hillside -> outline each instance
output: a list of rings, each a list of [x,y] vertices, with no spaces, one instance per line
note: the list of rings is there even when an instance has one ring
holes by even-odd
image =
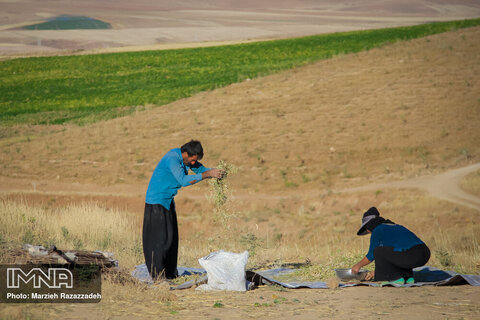
[[[474,169],[459,185],[468,192],[478,195],[480,146],[480,26],[395,44],[357,54],[343,55],[299,68],[205,92],[164,106],[148,106],[129,116],[79,127],[74,125],[0,127],[0,245],[18,247],[27,242],[57,245],[60,249],[78,248],[113,252],[127,276],[108,278],[102,283],[102,303],[56,304],[12,304],[0,310],[1,314],[13,318],[48,316],[52,318],[113,317],[142,319],[175,316],[185,319],[208,318],[246,318],[331,319],[384,317],[437,319],[452,315],[464,318],[476,318],[480,309],[478,287],[464,285],[405,288],[379,288],[363,287],[326,290],[300,289],[291,290],[272,286],[262,286],[246,293],[220,292],[204,293],[192,289],[171,291],[164,287],[148,288],[128,281],[131,270],[143,262],[142,235],[144,195],[150,175],[164,153],[192,138],[201,139],[205,150],[204,164],[212,167],[222,159],[237,166],[240,171],[228,181],[234,196],[226,219],[221,220],[206,199],[210,186],[205,183],[182,189],[176,199],[180,237],[178,265],[198,267],[198,258],[220,249],[236,252],[249,251],[248,269],[264,269],[293,266],[301,268],[300,280],[324,280],[335,275],[333,269],[350,267],[368,251],[369,238],[356,236],[362,213],[370,206],[377,206],[383,216],[407,227],[429,245],[432,255],[427,265],[469,274],[480,274],[480,228],[477,197],[471,206],[432,193],[430,186],[448,184],[461,191],[448,169],[469,167]],[[9,257],[0,249],[0,259]]]
[[[27,136],[3,141],[1,160],[2,176],[39,181],[48,180],[60,183],[93,184],[118,187],[142,195],[150,175],[158,161],[165,152],[193,137],[203,142],[206,152],[205,165],[214,166],[221,158],[240,167],[240,172],[234,180],[235,189],[241,192],[274,191],[303,192],[307,190],[324,191],[335,187],[360,185],[370,181],[382,181],[441,171],[477,161],[480,143],[479,67],[480,27],[395,44],[358,54],[342,56],[264,78],[248,81],[205,93],[158,108],[151,106],[135,115],[82,127],[71,126],[55,127],[17,128],[17,132],[26,132]]]

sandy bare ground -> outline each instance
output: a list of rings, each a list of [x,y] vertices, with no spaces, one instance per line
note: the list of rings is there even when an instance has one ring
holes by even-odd
[[[451,4],[440,1],[411,0],[401,2],[364,0],[352,2],[344,0],[340,1],[323,1],[301,0],[248,2],[224,1],[178,1],[174,2],[145,0],[132,2],[126,1],[104,1],[100,4],[96,1],[62,1],[61,5],[54,1],[43,1],[25,0],[15,1],[1,0],[0,5],[0,56],[17,56],[45,54],[66,54],[79,51],[83,53],[131,50],[163,49],[224,44],[262,39],[271,39],[302,36],[315,34],[408,25],[430,22],[462,19],[480,16],[480,5],[477,1],[463,0]],[[60,14],[80,15],[89,16],[111,23],[113,29],[105,30],[21,30],[21,26],[37,23]]]
[[[480,211],[480,198],[464,191],[460,187],[460,182],[467,175],[480,169],[480,163],[479,163],[452,170],[433,176],[424,176],[405,180],[379,184],[373,184],[359,187],[340,190],[337,192],[358,192],[370,190],[379,190],[391,188],[413,188],[427,191],[431,195],[439,199],[448,201],[469,207]]]
[[[121,289],[114,293],[112,288],[103,288],[104,295],[109,296],[97,304],[82,304],[28,305],[5,305],[0,308],[1,314],[15,318],[24,318],[25,316],[69,319],[104,318],[107,313],[110,319],[262,319],[430,319],[477,319],[480,311],[480,289],[468,286],[452,287],[384,288],[357,287],[342,289],[304,289],[280,291],[271,287],[264,287],[245,293],[219,292],[215,293],[202,293],[189,290],[171,293],[169,301],[160,301],[154,298],[148,299],[140,299],[131,294],[127,296]]]

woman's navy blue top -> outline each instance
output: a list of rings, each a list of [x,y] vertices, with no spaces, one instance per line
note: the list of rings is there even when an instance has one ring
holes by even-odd
[[[376,247],[383,246],[393,247],[393,251],[404,251],[409,249],[416,245],[423,244],[424,242],[418,238],[415,234],[406,228],[400,225],[396,224],[393,225],[389,224],[381,224],[373,229],[370,240],[370,246],[366,258],[370,261],[374,261],[374,256],[373,252]]]

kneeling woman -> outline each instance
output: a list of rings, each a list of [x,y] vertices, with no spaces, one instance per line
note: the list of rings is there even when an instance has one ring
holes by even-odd
[[[375,281],[392,281],[395,283],[414,283],[413,274],[412,269],[426,264],[430,257],[430,251],[423,241],[418,238],[413,232],[402,226],[394,223],[381,217],[377,209],[373,207],[363,214],[362,224],[356,235],[365,235],[371,233],[370,246],[367,255],[360,261],[352,267],[352,273],[358,273],[361,268],[375,260],[375,272],[368,275],[367,280],[374,278]]]

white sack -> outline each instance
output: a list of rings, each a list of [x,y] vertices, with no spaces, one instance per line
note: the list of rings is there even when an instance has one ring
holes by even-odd
[[[207,271],[208,283],[199,287],[199,289],[206,290],[216,290],[239,291],[246,291],[247,287],[246,282],[245,270],[248,259],[248,251],[241,253],[237,253],[227,252],[220,250],[203,257],[198,260],[201,266]]]

